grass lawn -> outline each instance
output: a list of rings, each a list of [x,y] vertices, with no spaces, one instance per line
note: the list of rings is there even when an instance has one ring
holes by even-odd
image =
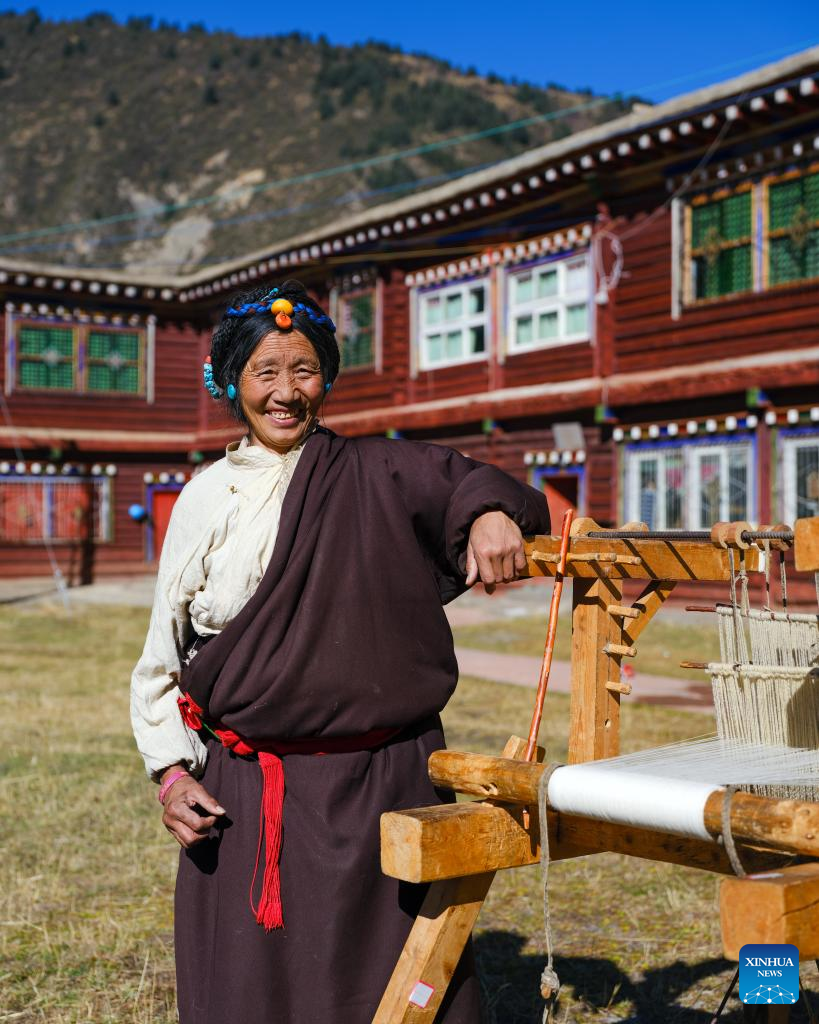
[[[675,615],[664,615],[662,611],[648,625],[637,641],[637,656],[633,659],[623,659],[633,665],[636,671],[651,675],[690,679],[702,683],[706,681],[704,672],[679,667],[682,660],[720,661],[716,616],[709,616],[703,624],[701,616],[690,615],[684,620],[681,612],[675,610]],[[470,626],[462,626],[454,630],[456,641],[460,646],[542,657],[546,633],[546,612],[539,616],[528,616]],[[554,659],[567,661],[571,660],[571,632],[570,615],[560,615]]]
[[[127,711],[127,681],[142,641],[148,613],[123,607],[79,608],[71,616],[58,608],[6,608],[0,611],[0,645],[4,653],[0,693],[4,738],[0,761],[0,901],[0,1022],[72,1024],[167,1024],[175,1019],[170,901],[178,852],[161,825],[153,786],[146,781],[130,735]],[[702,873],[608,855],[552,865],[550,877],[557,968],[565,987],[558,1021],[562,1023],[620,1021],[707,1024],[731,970],[720,957],[715,878]],[[493,1024],[528,1024],[540,1020],[538,981],[544,957],[539,871],[528,867],[499,874],[477,928],[476,944]],[[526,730],[533,695],[527,689],[465,679],[445,715],[451,746],[498,753],[509,734]],[[707,716],[632,705],[624,715],[624,745],[630,749],[698,734],[709,728]],[[560,757],[566,746],[568,699],[554,694],[548,697],[544,733],[550,756]],[[738,1021],[736,1009],[725,1021]]]

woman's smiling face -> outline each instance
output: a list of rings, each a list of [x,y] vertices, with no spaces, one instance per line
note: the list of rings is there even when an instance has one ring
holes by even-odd
[[[248,359],[238,383],[239,402],[250,429],[250,442],[283,454],[299,444],[314,430],[325,393],[322,373],[318,357],[312,343],[299,331],[280,333],[274,331],[264,337]]]

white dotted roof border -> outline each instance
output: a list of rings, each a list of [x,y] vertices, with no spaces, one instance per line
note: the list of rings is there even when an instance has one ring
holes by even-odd
[[[433,283],[439,281],[456,279],[484,273],[496,265],[512,265],[545,256],[574,251],[588,246],[593,232],[592,223],[585,223],[541,236],[487,249],[478,255],[435,265],[406,275],[405,284],[410,287]]]
[[[8,301],[5,305],[5,310],[17,317],[40,317],[57,321],[77,323],[92,323],[121,326],[141,327],[155,318],[150,316],[146,318],[135,314],[128,315],[108,314],[87,311],[77,307],[72,307],[42,303],[24,303],[16,304]]]
[[[762,421],[769,427],[806,425],[815,424],[819,427],[819,406],[805,406],[785,409],[768,409],[763,412],[729,415],[720,418],[692,419],[682,422],[656,423],[615,426],[612,431],[612,439],[618,443],[675,438],[679,436],[696,436],[701,434],[732,433],[738,430],[755,430]]]

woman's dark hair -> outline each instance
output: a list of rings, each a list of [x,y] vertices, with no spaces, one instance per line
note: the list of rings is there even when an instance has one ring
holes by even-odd
[[[225,391],[230,383],[237,385],[246,363],[262,339],[270,333],[281,330],[275,322],[275,315],[267,311],[237,317],[224,315],[213,335],[210,352],[214,382]],[[325,384],[332,383],[338,374],[340,359],[338,345],[328,317],[323,323],[316,323],[305,311],[295,311],[292,315],[292,329],[300,332],[310,341],[316,352]],[[276,297],[286,299],[293,305],[300,303],[310,308],[319,317],[326,315],[320,306],[309,296],[299,281],[287,280],[279,285],[269,283],[234,295],[228,304],[228,308],[237,308],[246,304],[258,302],[270,294],[274,286],[279,288]],[[242,423],[246,422],[237,392],[235,399],[224,398],[235,417]]]

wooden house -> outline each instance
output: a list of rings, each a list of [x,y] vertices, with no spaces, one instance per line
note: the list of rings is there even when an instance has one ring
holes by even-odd
[[[213,323],[232,294],[253,281],[299,277],[328,305],[339,329],[344,371],[326,406],[326,424],[344,434],[389,434],[445,442],[544,488],[556,513],[568,503],[605,525],[639,518],[658,528],[701,528],[723,518],[776,523],[819,511],[819,47],[746,75],[625,116],[484,169],[185,278],[161,280],[0,260],[3,420],[0,426],[0,575],[47,573],[57,563],[73,581],[148,570],[155,561],[174,496],[197,466],[216,458],[237,431],[201,386],[201,368]],[[146,509],[143,523],[128,514],[134,504]]]

